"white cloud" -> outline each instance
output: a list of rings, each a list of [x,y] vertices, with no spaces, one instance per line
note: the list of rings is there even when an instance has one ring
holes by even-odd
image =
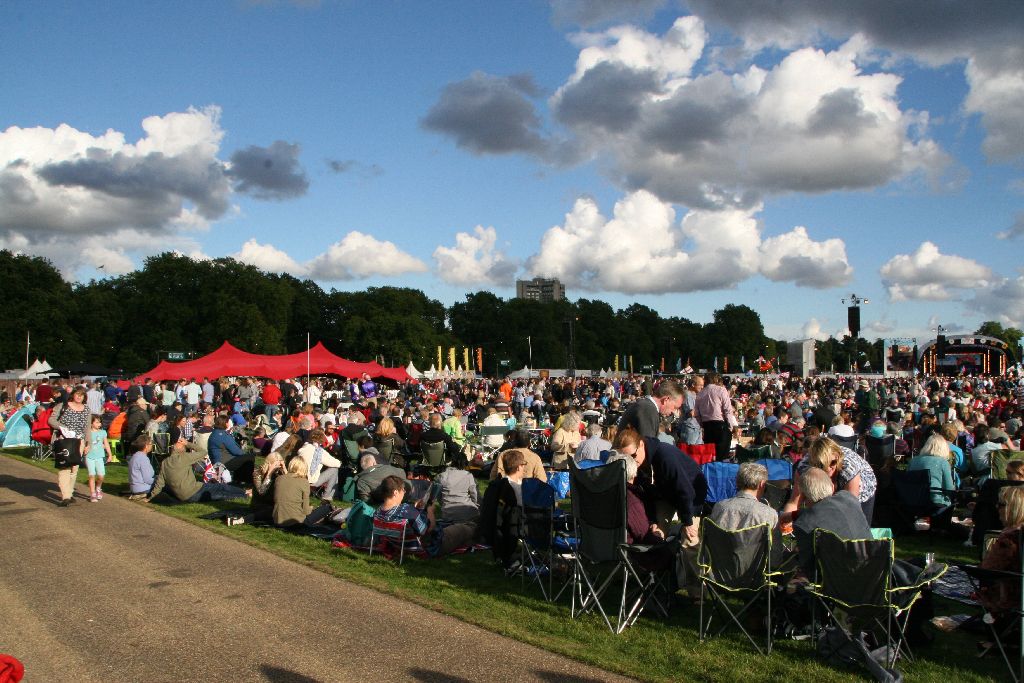
[[[874,52],[889,51],[894,58],[885,61],[893,62],[908,56],[929,67],[958,62],[964,63],[969,92],[964,104],[965,112],[980,114],[987,133],[982,146],[991,160],[1006,161],[1024,156],[1024,137],[1020,132],[1024,126],[1024,44],[1019,40],[1024,27],[1024,16],[1018,0],[990,0],[984,3],[946,3],[939,12],[930,3],[904,3],[892,2],[852,3],[839,0],[780,0],[770,3],[750,2],[746,0],[689,0],[688,7],[711,22],[728,26],[744,39],[749,50],[755,53],[767,47],[787,49],[810,42],[822,42],[826,36],[840,40],[855,36]]]
[[[307,267],[311,277],[324,280],[347,280],[358,279],[376,275],[394,275],[417,272],[424,272],[429,269],[424,262],[401,250],[392,242],[379,240],[370,235],[356,231],[351,231],[342,240],[329,246],[325,252],[307,263]]]
[[[804,324],[801,334],[802,338],[814,339],[818,341],[825,341],[830,335],[823,330],[821,324],[817,319],[812,317]]]
[[[111,275],[132,271],[138,258],[165,251],[202,255],[198,243],[187,234],[209,229],[212,223],[232,214],[232,177],[248,192],[277,199],[303,192],[304,173],[297,162],[297,147],[278,142],[268,148],[250,147],[235,154],[234,172],[218,157],[224,132],[220,125],[220,107],[211,106],[142,119],[142,137],[130,143],[124,133],[112,130],[96,136],[63,123],[52,129],[10,127],[0,133],[0,246],[49,258],[69,280],[90,267]],[[256,153],[262,151],[272,170],[263,165],[259,173],[242,174]]]
[[[818,288],[836,287],[848,283],[852,276],[853,270],[847,260],[845,244],[841,239],[834,238],[819,242],[811,240],[805,227],[797,226],[790,232],[766,239],[762,245],[762,260],[761,273],[773,281],[791,281],[799,285]]]
[[[630,189],[646,189],[665,200],[699,208],[752,207],[765,195],[792,192],[812,193],[879,186],[921,171],[935,176],[950,163],[946,154],[927,136],[927,117],[900,109],[898,98],[899,76],[888,72],[864,72],[858,63],[864,42],[855,38],[831,52],[808,47],[789,52],[773,67],[750,66],[735,73],[712,69],[698,75],[690,74],[704,50],[706,31],[697,17],[684,17],[660,38],[632,27],[620,27],[598,34],[583,34],[575,72],[549,102],[556,116],[589,144],[592,154],[609,157],[611,178]]]
[[[128,273],[137,268],[136,258],[155,254],[165,251],[173,251],[189,255],[201,254],[198,244],[189,237],[174,234],[155,242],[151,234],[136,230],[122,229],[109,234],[99,235],[46,235],[32,239],[16,230],[0,234],[0,249],[7,249],[13,252],[41,256],[49,259],[67,280],[77,280],[82,274],[91,275],[94,270],[107,275],[118,275]]]
[[[261,244],[253,237],[245,242],[239,252],[231,255],[235,259],[243,263],[253,265],[262,270],[270,272],[285,273],[300,276],[307,274],[307,267],[299,263],[283,251],[269,244]]]
[[[760,226],[754,216],[761,206],[751,210],[691,211],[677,224],[673,207],[641,189],[616,202],[611,220],[603,216],[593,198],[579,198],[562,225],[553,226],[542,237],[540,250],[527,262],[527,270],[534,276],[558,277],[568,285],[588,290],[645,293],[705,291],[730,288],[760,272],[777,281],[792,281],[801,286],[826,287],[845,282],[851,273],[842,240],[812,241],[803,227],[762,242]]]
[[[457,233],[455,247],[438,246],[433,253],[437,275],[450,284],[490,284],[500,286],[511,286],[517,265],[496,249],[497,233],[494,227],[475,226],[473,234],[462,232]]]
[[[688,76],[703,52],[707,37],[703,22],[695,15],[677,18],[671,28],[660,38],[634,26],[622,25],[597,33],[580,33],[572,37],[573,43],[582,48],[577,60],[575,74],[569,79],[570,84],[579,81],[588,70],[601,63],[616,63],[637,71],[652,70],[664,78],[673,79]]]
[[[915,300],[919,299],[938,301],[951,299],[955,295],[950,290],[984,287],[995,277],[989,268],[973,260],[953,255],[942,255],[936,245],[926,240],[914,253],[896,255],[881,267],[880,273],[893,301]]]

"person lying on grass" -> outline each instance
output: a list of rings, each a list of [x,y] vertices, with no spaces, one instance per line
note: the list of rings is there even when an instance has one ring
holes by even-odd
[[[151,492],[144,502],[149,502],[166,488],[176,498],[182,502],[194,503],[209,500],[222,500],[248,497],[252,491],[214,481],[203,482],[198,480],[193,465],[206,459],[206,453],[202,451],[187,451],[184,441],[173,445],[171,454],[164,460]]]

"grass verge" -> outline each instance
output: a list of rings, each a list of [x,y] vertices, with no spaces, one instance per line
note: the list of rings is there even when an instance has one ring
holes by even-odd
[[[554,604],[543,601],[535,587],[523,587],[519,578],[506,579],[494,565],[488,552],[434,560],[408,560],[400,567],[382,559],[357,552],[330,548],[324,541],[291,535],[270,528],[229,527],[219,522],[199,519],[205,513],[238,506],[229,502],[171,506],[154,506],[153,509],[338,577],[395,596],[490,630],[610,671],[649,681],[749,681],[812,680],[819,683],[868,679],[861,669],[843,670],[824,665],[816,659],[808,642],[778,641],[771,657],[759,657],[741,635],[729,634],[701,643],[697,640],[697,608],[677,608],[667,620],[641,618],[634,627],[616,637],[596,617],[570,620],[566,601]],[[938,633],[932,646],[916,650],[917,662],[899,664],[908,681],[987,681],[1007,675],[997,658],[976,659],[974,636]],[[898,554],[911,557],[930,549],[943,561],[974,561],[973,551],[948,538],[919,536],[898,539]],[[105,490],[115,495],[127,491],[127,468],[122,464],[108,465]],[[12,449],[0,453],[54,473],[52,461],[37,462],[26,457],[27,451]],[[967,611],[963,606],[936,599],[936,613],[943,614]],[[86,481],[84,470],[79,472],[79,483]]]

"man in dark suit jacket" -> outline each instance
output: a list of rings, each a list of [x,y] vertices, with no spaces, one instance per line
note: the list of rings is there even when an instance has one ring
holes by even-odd
[[[681,408],[683,397],[683,393],[677,382],[673,380],[663,380],[651,395],[641,397],[628,406],[618,422],[618,428],[622,429],[626,426],[631,426],[638,431],[641,436],[647,438],[657,438],[661,417],[671,415]]]
[[[799,566],[806,576],[813,577],[815,569],[813,537],[815,529],[825,529],[834,533],[844,539],[871,539],[871,531],[857,498],[847,491],[843,490],[833,494],[833,484],[831,478],[822,469],[810,468],[800,477],[800,491],[809,508],[801,510],[794,520],[794,532],[799,552]]]

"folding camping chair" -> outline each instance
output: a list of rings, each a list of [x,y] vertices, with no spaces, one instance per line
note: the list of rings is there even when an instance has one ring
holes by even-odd
[[[739,464],[720,461],[707,463],[701,468],[707,484],[707,491],[705,499],[705,512],[709,512],[715,503],[735,496],[737,492],[736,480],[739,469]]]
[[[772,592],[778,586],[774,579],[782,573],[771,570],[771,562],[773,538],[770,525],[764,524],[737,530],[725,530],[708,517],[701,520],[701,542],[698,552],[698,577],[701,587],[699,637],[702,642],[708,637],[715,612],[728,617],[714,635],[719,636],[731,625],[736,626],[747,638],[759,654],[770,655],[772,647]],[[765,645],[763,650],[740,619],[763,597],[767,603]],[[726,600],[726,596],[745,596],[750,597],[738,611],[733,611]],[[705,596],[710,597],[712,609],[705,622]]]
[[[358,469],[359,451],[358,441],[369,433],[364,429],[354,434],[352,439],[342,438],[343,448],[343,459],[348,466],[354,469]]]
[[[483,461],[487,461],[492,460],[501,448],[501,443],[497,446],[491,446],[486,443],[486,439],[496,436],[503,436],[508,430],[507,425],[480,425],[475,432],[475,439],[473,444],[474,458]]]
[[[436,471],[446,466],[448,461],[445,442],[432,442],[422,441],[420,445],[422,454],[422,466],[429,468]]]
[[[1014,683],[1024,683],[1024,553],[1019,553],[1019,564],[1016,571],[985,569],[972,565],[956,565],[968,575],[978,591],[984,586],[1003,581],[1016,581],[1019,597],[1019,603],[1006,613],[999,615],[986,611],[981,620],[988,626],[995,643]],[[1017,655],[1014,662],[1006,650],[1013,637],[1016,637]],[[1019,549],[1024,538],[1024,532],[1017,530],[1017,548]],[[983,557],[987,548],[983,542]]]
[[[665,590],[671,563],[664,571],[649,571],[633,563],[636,555],[654,552],[654,546],[633,545],[627,544],[625,463],[618,463],[582,470],[570,459],[571,496],[573,516],[578,544],[572,556],[573,561],[571,618],[597,609],[612,633],[620,633],[634,623],[648,604],[652,603],[658,611],[667,616],[668,601],[659,599],[658,590]],[[600,601],[616,577],[622,577],[622,591],[615,626]]]
[[[904,630],[910,609],[920,596],[923,589],[947,571],[948,565],[935,563],[923,568],[908,586],[894,585],[894,543],[891,538],[846,540],[825,529],[815,529],[813,538],[816,572],[815,582],[808,585],[808,590],[824,608],[828,618],[845,636],[845,641],[823,656],[827,659],[845,643],[853,640],[852,628],[880,629],[884,631],[888,667],[892,667],[901,654],[913,662],[913,655],[906,642]],[[846,619],[839,618],[838,613],[845,615]]]
[[[872,467],[876,472],[884,467],[889,460],[894,460],[896,456],[895,452],[896,440],[895,436],[890,434],[882,437],[867,435],[865,441],[867,460]]]
[[[750,448],[746,448],[742,446],[737,446],[735,450],[735,463],[751,462],[773,457],[772,456],[770,445],[763,445]]]
[[[532,583],[537,583],[545,600],[553,600],[553,566],[556,542],[555,529],[555,491],[549,484],[534,478],[525,478],[522,483],[522,507],[523,511],[520,544],[520,562],[523,568],[522,578],[524,586],[528,575]]]
[[[373,517],[370,539],[369,555],[372,556],[378,543],[398,546],[398,566],[403,563],[406,549],[414,545],[419,548],[419,540],[414,536],[408,536],[408,519],[403,519],[396,521],[386,521]]]
[[[994,450],[989,453],[990,460],[991,472],[990,478],[1004,480],[1006,479],[1006,468],[1009,462],[1017,460],[1024,460],[1024,451],[1002,450]]]
[[[781,510],[789,500],[792,491],[793,481],[793,465],[791,461],[780,458],[767,458],[756,461],[768,470],[767,484],[764,493],[765,500],[773,509]]]

